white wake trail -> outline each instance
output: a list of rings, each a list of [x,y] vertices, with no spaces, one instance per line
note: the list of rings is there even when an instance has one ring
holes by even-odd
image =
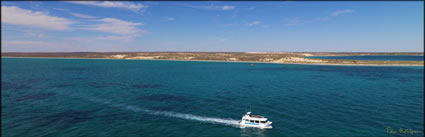
[[[198,116],[190,114],[186,114],[173,112],[161,111],[153,111],[152,115],[153,114],[158,115],[162,115],[172,117],[180,118],[184,119],[193,120],[204,122],[215,123],[223,124],[235,126],[238,126],[239,124],[237,120],[230,119],[226,119],[218,118],[208,117]]]
[[[123,108],[136,112],[142,112],[153,115],[161,115],[171,117],[180,118],[190,120],[213,123],[229,125],[236,127],[240,126],[238,120],[228,119],[209,117],[200,116],[189,114],[179,113],[175,112],[163,111],[157,111],[146,109],[131,105],[127,105],[122,103],[114,103],[107,100],[102,99],[98,98],[84,96],[78,95],[78,97],[83,98],[84,98],[93,102],[99,103],[112,106],[114,107]],[[71,95],[74,96],[76,95]]]

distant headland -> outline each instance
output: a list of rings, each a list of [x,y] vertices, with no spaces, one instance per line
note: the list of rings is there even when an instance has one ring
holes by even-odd
[[[152,60],[167,60],[202,61],[238,62],[267,63],[296,64],[307,64],[330,65],[360,65],[383,66],[424,66],[424,61],[391,61],[369,60],[351,60],[331,59],[327,59],[305,58],[309,56],[424,56],[424,52],[2,52],[2,57],[18,57],[41,58],[70,58],[115,59],[129,59]]]

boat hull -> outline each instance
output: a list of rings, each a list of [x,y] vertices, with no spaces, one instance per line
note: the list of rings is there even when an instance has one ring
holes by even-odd
[[[272,128],[271,124],[259,124],[247,122],[242,121],[241,123],[240,121],[240,126],[241,128],[250,127],[257,128],[266,129],[270,129]]]

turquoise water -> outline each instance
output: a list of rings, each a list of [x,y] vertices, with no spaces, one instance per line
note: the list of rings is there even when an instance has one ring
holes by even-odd
[[[313,65],[256,64],[252,67],[247,63],[171,61],[117,60],[90,59],[56,59],[2,58],[2,128],[2,136],[407,136],[424,136],[424,67],[327,66]],[[237,128],[236,121],[251,108],[253,113],[263,115],[273,122],[273,129]],[[411,134],[403,133],[390,133],[389,127],[396,132],[401,128],[419,131]]]
[[[310,58],[327,59],[336,59],[353,60],[381,60],[398,61],[424,61],[424,56],[311,56],[306,58]]]

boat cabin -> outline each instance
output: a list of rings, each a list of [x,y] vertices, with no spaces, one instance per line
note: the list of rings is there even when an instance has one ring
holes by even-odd
[[[251,123],[252,124],[266,124],[268,122],[267,118],[264,118],[264,116],[258,115],[250,115],[250,112],[249,112],[242,117],[242,121],[243,121],[247,124]]]

